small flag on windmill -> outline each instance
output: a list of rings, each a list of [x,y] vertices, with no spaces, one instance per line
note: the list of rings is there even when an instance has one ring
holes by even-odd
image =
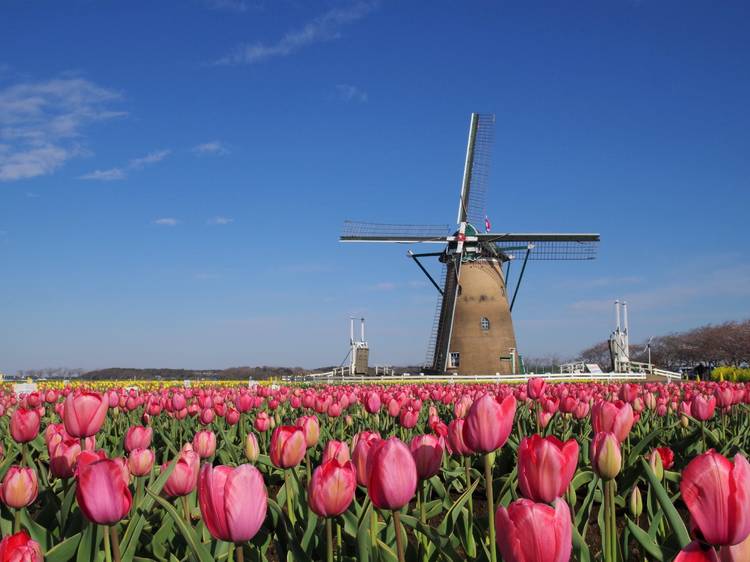
[[[485,217],[485,230],[486,232],[490,232],[491,228],[491,224],[489,219],[486,215]]]

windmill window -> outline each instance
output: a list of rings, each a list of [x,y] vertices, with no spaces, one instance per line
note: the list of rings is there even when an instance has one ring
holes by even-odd
[[[490,328],[490,322],[488,318],[486,317],[482,317],[480,322],[482,331],[488,331]]]
[[[458,368],[460,364],[460,353],[458,352],[451,352],[449,358],[449,367],[452,368]]]

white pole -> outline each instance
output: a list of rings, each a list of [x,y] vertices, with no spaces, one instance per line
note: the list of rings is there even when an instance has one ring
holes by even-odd
[[[361,341],[364,342],[365,340],[365,319],[363,318],[361,318]]]
[[[619,333],[620,330],[620,326],[621,328],[620,321],[620,305],[619,300],[615,300],[616,323],[616,328]]]
[[[353,344],[354,340],[354,318],[352,317],[350,317],[350,344]]]
[[[624,324],[625,340],[628,351],[629,353],[629,336],[628,321],[628,317],[627,302],[622,302],[623,312],[623,320]]]

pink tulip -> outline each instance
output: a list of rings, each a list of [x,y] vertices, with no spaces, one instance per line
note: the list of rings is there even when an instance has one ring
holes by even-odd
[[[714,451],[710,450],[692,460],[683,471],[680,486],[682,498],[690,513],[693,522],[700,531],[706,542],[714,546],[735,545],[745,540],[750,533],[750,465],[744,456],[738,453],[734,458],[734,463]]]
[[[715,396],[706,397],[702,394],[698,394],[692,399],[690,410],[692,417],[700,421],[705,421],[710,419],[714,416],[716,404],[716,400]]]
[[[181,452],[176,462],[176,466],[164,485],[163,490],[167,496],[174,497],[178,497],[188,495],[196,488],[200,466],[200,457],[193,451],[191,446],[187,445]],[[168,464],[164,464],[161,468],[162,472],[167,469]]]
[[[92,522],[103,525],[111,525],[119,521],[129,513],[132,503],[132,496],[121,464],[111,459],[104,459],[79,467],[76,491],[76,499],[83,514]]]
[[[256,462],[259,456],[260,451],[257,439],[254,433],[248,433],[245,442],[245,455],[248,460],[252,463]]]
[[[511,395],[499,402],[491,394],[485,394],[473,403],[470,410],[465,419],[463,430],[464,441],[468,447],[479,453],[487,453],[495,451],[505,444],[512,428],[516,407],[516,399]]]
[[[497,542],[505,562],[569,562],[572,548],[572,528],[570,511],[564,500],[556,500],[554,507],[541,503],[535,503],[527,499],[519,499],[509,505],[507,509],[501,505],[496,511],[495,524],[497,531]]]
[[[213,431],[207,430],[201,430],[196,433],[192,441],[193,450],[198,454],[201,459],[205,459],[214,455],[216,450],[216,436]]]
[[[364,431],[356,436],[356,443],[353,447],[352,454],[351,454],[356,474],[357,483],[362,486],[367,486],[369,473],[367,471],[368,461],[369,455],[376,444],[381,441],[381,436],[376,432]]]
[[[523,496],[533,501],[551,503],[557,498],[562,497],[568,488],[577,468],[579,448],[575,439],[571,439],[563,443],[554,436],[542,437],[536,434],[528,438],[522,439],[518,452],[518,483]]]
[[[203,520],[210,533],[215,539],[239,544],[251,540],[257,533],[266,517],[267,507],[267,491],[261,474],[253,465],[243,464],[236,468],[221,465],[214,467],[205,463],[201,470],[198,491],[200,508]]]
[[[592,443],[590,454],[592,466],[595,473],[604,480],[610,480],[615,478],[621,470],[622,456],[620,443],[615,434],[607,432],[601,432],[596,434]]]
[[[126,433],[124,441],[124,447],[126,452],[130,452],[135,449],[148,449],[151,445],[153,431],[151,427],[137,426],[131,426]]]
[[[70,478],[74,475],[76,462],[81,452],[80,440],[69,438],[62,441],[58,442],[50,452],[50,472],[57,478]]]
[[[719,553],[720,562],[745,562],[750,561],[750,534],[746,539],[739,544],[730,546],[721,546]]]
[[[372,414],[376,414],[380,411],[381,405],[381,400],[379,394],[376,392],[368,392],[365,402],[365,408],[368,413]]]
[[[17,466],[11,466],[5,475],[0,490],[0,499],[8,506],[17,509],[28,506],[37,498],[38,492],[38,482],[36,473],[34,469]]]
[[[463,429],[466,420],[460,418],[456,418],[449,423],[447,436],[449,445],[453,454],[464,456],[468,456],[476,453],[464,442]]]
[[[614,434],[620,442],[624,442],[627,438],[634,423],[634,416],[632,407],[629,403],[600,401],[595,404],[591,411],[593,429],[595,433],[605,432],[609,432]]]
[[[369,496],[375,507],[380,509],[397,510],[408,504],[415,494],[417,483],[417,473],[415,461],[408,447],[396,437],[392,437],[387,440],[378,442],[369,453],[367,468],[368,478],[367,487]]]
[[[305,436],[307,449],[313,447],[319,442],[320,428],[318,418],[313,415],[311,416],[303,416],[297,419],[296,424],[297,427],[301,428]]]
[[[279,468],[291,468],[298,465],[305,455],[306,449],[306,442],[304,433],[300,428],[293,426],[279,426],[272,433],[270,448],[270,458],[272,463]]]
[[[10,417],[10,432],[13,439],[18,443],[26,443],[34,440],[39,433],[40,429],[40,417],[37,411],[32,409],[17,408]]]
[[[356,477],[353,463],[348,460],[342,461],[334,456],[314,469],[308,489],[308,504],[312,511],[321,517],[335,517],[345,512],[353,500],[356,487]]]
[[[537,377],[533,377],[528,380],[527,385],[527,392],[529,397],[536,400],[540,398],[544,394],[544,390],[546,386],[545,380]]]
[[[714,548],[708,545],[703,544],[697,541],[692,541],[678,553],[672,562],[720,562],[718,557]]]
[[[335,457],[340,463],[344,463],[350,459],[350,452],[347,443],[343,441],[331,440],[326,444],[321,460],[321,464]]]
[[[44,558],[39,544],[31,539],[24,530],[13,535],[9,535],[3,538],[0,542],[0,562],[43,562]]]
[[[84,390],[76,392],[71,392],[67,397],[64,403],[63,422],[66,430],[70,436],[78,438],[93,436],[99,431],[105,420],[109,404],[99,393]]]
[[[154,452],[150,449],[141,449],[137,448],[130,451],[128,458],[128,469],[133,476],[142,477],[149,474],[153,466],[155,459]]]
[[[442,462],[444,449],[439,438],[431,434],[415,436],[410,443],[410,447],[416,466],[418,476],[420,480],[426,480],[439,473]]]

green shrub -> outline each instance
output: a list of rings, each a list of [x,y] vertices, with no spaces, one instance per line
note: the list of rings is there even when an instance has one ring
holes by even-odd
[[[730,366],[721,366],[713,369],[711,373],[711,379],[715,381],[745,382],[750,381],[750,368],[745,368]]]

